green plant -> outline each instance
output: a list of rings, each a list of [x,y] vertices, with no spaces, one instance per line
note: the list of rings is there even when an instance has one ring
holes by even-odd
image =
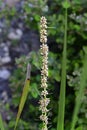
[[[80,77],[80,86],[76,99],[75,103],[75,107],[73,115],[73,117],[71,125],[71,130],[74,130],[75,128],[76,123],[78,119],[79,108],[80,108],[82,101],[82,97],[84,96],[84,92],[86,84],[87,78],[87,46],[85,49],[85,56],[82,70],[82,73]]]
[[[20,19],[23,23],[24,27],[33,30],[35,30],[38,35],[38,28],[40,17],[42,14],[47,17],[49,29],[48,30],[48,43],[47,43],[49,47],[49,69],[48,71],[49,75],[48,80],[49,96],[51,101],[48,107],[53,109],[49,113],[50,117],[51,115],[50,121],[52,124],[52,128],[50,128],[51,130],[56,129],[57,119],[57,107],[58,109],[57,101],[59,94],[60,79],[61,69],[62,53],[63,43],[65,19],[65,9],[67,5],[68,7],[67,3],[63,2],[60,0],[56,0],[52,1],[52,0],[44,2],[40,0],[33,0],[35,1],[26,0],[23,5],[22,10],[23,11],[19,12],[15,9],[10,9],[6,7],[2,12],[1,10],[0,17],[4,17],[6,21],[5,37],[0,37],[0,41],[6,41],[7,39],[6,32],[7,28],[10,28],[10,24],[13,19]],[[83,46],[86,46],[87,38],[87,26],[86,22],[87,18],[87,7],[86,5],[87,1],[85,0],[72,0],[74,1],[69,1],[70,6],[69,8],[68,15],[68,26],[67,30],[68,34],[67,39],[68,46],[67,47],[67,64],[66,66],[67,70],[66,89],[67,87],[66,95],[66,99],[65,106],[66,104],[65,117],[65,130],[70,130],[71,126],[72,115],[74,107],[74,101],[79,91],[80,74],[83,67],[83,61],[84,57],[83,52]],[[41,63],[39,61],[41,60],[39,55],[41,54],[38,52],[31,52],[30,54],[26,56],[22,56],[18,59],[16,63],[17,69],[16,69],[11,77],[10,81],[10,85],[12,92],[12,105],[15,111],[12,116],[11,112],[9,114],[11,118],[8,124],[7,125],[8,129],[13,129],[15,122],[15,112],[17,112],[18,106],[24,83],[25,79],[26,68],[28,61],[31,63],[32,68],[31,73],[32,75],[31,80],[31,84],[32,88],[31,89],[30,94],[27,98],[24,109],[22,113],[20,121],[19,120],[18,130],[23,129],[31,129],[29,130],[36,129],[41,129],[41,123],[38,119],[38,118],[40,114],[38,111],[38,105],[40,89],[40,67]],[[86,115],[87,111],[86,104],[87,106],[86,98],[87,100],[87,96],[86,92],[87,90],[85,87],[84,97],[83,102],[79,110],[78,118],[75,129],[81,129],[83,126],[83,129],[87,129],[87,120]],[[29,114],[30,118],[27,118]],[[16,47],[18,43],[19,42],[17,42]],[[33,117],[33,113],[35,113],[34,115]],[[27,111],[27,113],[24,112]]]
[[[65,108],[65,100],[66,86],[66,65],[67,61],[66,63],[67,59],[67,10],[68,6],[67,8],[68,2],[66,1],[67,2],[63,4],[63,5],[65,9],[65,24],[64,39],[64,43],[63,52],[62,65],[61,80],[60,92],[59,103],[59,107],[58,112],[59,110],[58,114],[57,129],[57,130],[61,130],[59,129],[64,130],[64,122]]]
[[[0,113],[0,129],[2,130],[6,130],[4,128],[3,121]]]
[[[18,123],[19,120],[24,107],[28,94],[30,90],[30,68],[31,68],[29,64],[27,66],[27,73],[25,82],[22,94],[20,102],[18,111],[15,125],[14,130],[16,130]]]

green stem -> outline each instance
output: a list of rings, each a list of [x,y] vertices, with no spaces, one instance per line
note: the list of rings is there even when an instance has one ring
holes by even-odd
[[[74,130],[75,128],[76,123],[78,118],[78,114],[80,106],[81,106],[82,98],[84,95],[84,90],[86,85],[87,75],[87,53],[85,56],[85,60],[84,61],[82,74],[80,78],[80,85],[77,97],[76,96],[76,100],[75,107],[73,117],[71,126],[71,130]]]
[[[66,86],[66,62],[67,58],[66,54],[67,50],[67,9],[65,9],[65,24],[64,39],[63,53],[62,66],[61,81],[60,91],[59,104],[58,117],[57,126],[57,130],[64,130],[64,122],[65,108],[65,100]]]

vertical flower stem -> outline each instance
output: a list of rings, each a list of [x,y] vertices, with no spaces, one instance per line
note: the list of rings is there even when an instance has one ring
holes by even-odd
[[[42,89],[41,94],[41,98],[39,102],[40,103],[40,107],[39,108],[41,112],[41,114],[40,118],[43,124],[42,126],[42,130],[48,130],[47,126],[48,124],[48,117],[47,113],[48,111],[47,107],[49,103],[49,98],[47,98],[48,93],[47,89],[48,85],[47,84],[48,70],[48,47],[46,43],[47,41],[47,29],[46,31],[47,27],[47,22],[46,18],[42,16],[41,18],[40,25],[40,30],[41,28],[40,33],[40,41],[42,44],[40,47],[42,59],[41,74],[41,87]]]
[[[61,80],[60,92],[59,103],[58,115],[57,126],[57,130],[64,130],[64,121],[65,107],[65,100],[66,86],[66,65],[67,55],[66,57],[67,49],[67,9],[65,9],[65,24],[64,39],[63,54],[62,65]]]

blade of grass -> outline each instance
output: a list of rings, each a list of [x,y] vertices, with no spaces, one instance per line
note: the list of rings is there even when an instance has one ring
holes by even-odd
[[[0,130],[5,130],[4,127],[2,117],[0,113]]]
[[[71,130],[74,130],[75,128],[76,123],[78,119],[78,115],[79,109],[81,105],[82,100],[81,100],[84,95],[84,90],[86,85],[87,75],[87,53],[85,56],[85,60],[84,60],[82,73],[80,79],[80,85],[77,97],[76,98],[75,107],[73,115],[73,117],[71,125]]]
[[[14,130],[16,130],[18,123],[19,120],[23,109],[28,95],[28,93],[30,89],[30,65],[28,64],[27,70],[27,74],[24,87],[23,90],[20,103],[19,106],[19,107],[18,111],[15,125]]]
[[[58,117],[57,124],[57,130],[64,130],[64,121],[65,107],[65,100],[66,86],[66,64],[67,56],[66,58],[67,48],[67,7],[65,10],[65,24],[64,39],[63,54],[62,65],[61,80],[60,92],[59,103]]]

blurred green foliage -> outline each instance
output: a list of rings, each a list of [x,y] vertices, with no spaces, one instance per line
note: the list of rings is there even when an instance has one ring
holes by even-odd
[[[74,106],[75,96],[77,95],[79,88],[79,82],[81,70],[83,64],[84,54],[83,47],[87,45],[87,0],[74,0],[69,1],[68,5],[62,1],[60,0],[44,0],[46,1],[40,0],[26,0],[23,5],[22,10],[21,12],[16,9],[15,7],[10,8],[10,9],[7,7],[1,11],[0,17],[5,17],[7,22],[8,27],[9,27],[12,19],[16,18],[21,18],[23,22],[26,27],[37,31],[38,35],[39,33],[39,26],[40,16],[45,15],[48,21],[48,35],[49,57],[49,75],[48,79],[49,93],[49,97],[51,98],[51,102],[49,106],[51,109],[49,112],[49,122],[52,124],[49,124],[50,130],[55,130],[56,128],[57,114],[57,100],[59,96],[60,79],[61,75],[60,76],[61,67],[62,49],[64,33],[64,8],[68,8],[68,43],[67,52],[68,50],[67,57],[68,57],[67,62],[67,82],[66,103],[65,128],[65,130],[69,130],[70,128],[71,120]],[[11,76],[10,83],[10,84],[12,91],[12,103],[15,109],[17,110],[20,99],[21,93],[23,88],[22,87],[24,83],[26,72],[26,67],[27,63],[31,63],[32,68],[31,77],[31,92],[29,96],[28,97],[21,119],[19,123],[18,130],[35,130],[40,129],[41,123],[40,125],[39,117],[40,113],[38,110],[38,102],[40,97],[39,93],[40,93],[40,61],[40,52],[32,52],[27,56],[23,56],[18,59],[16,59],[17,68],[14,72],[13,76]],[[87,128],[87,88],[84,93],[84,97],[82,97],[83,102],[80,109],[78,122],[77,123],[76,130],[86,130]],[[8,125],[8,130],[13,129],[13,127],[15,122],[15,118],[13,115]]]

